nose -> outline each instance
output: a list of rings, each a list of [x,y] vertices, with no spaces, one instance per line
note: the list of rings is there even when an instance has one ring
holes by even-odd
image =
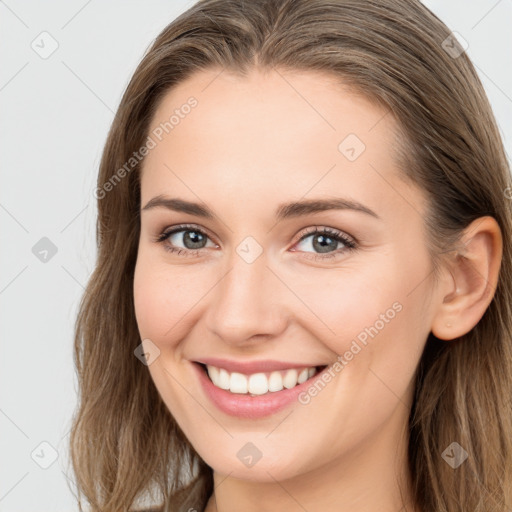
[[[206,325],[210,333],[217,336],[225,343],[235,345],[251,344],[258,339],[272,339],[285,330],[289,319],[289,315],[286,304],[286,288],[267,265],[268,261],[264,253],[251,263],[247,262],[235,252],[228,268],[220,282],[214,287],[205,317]]]

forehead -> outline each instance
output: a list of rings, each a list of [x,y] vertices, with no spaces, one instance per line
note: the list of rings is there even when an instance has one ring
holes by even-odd
[[[156,144],[144,161],[141,183],[143,200],[168,188],[174,192],[176,188],[189,199],[198,200],[192,192],[221,191],[225,194],[245,198],[269,199],[278,192],[296,198],[311,194],[344,195],[365,199],[377,209],[385,203],[397,200],[398,187],[403,187],[393,154],[396,122],[386,108],[353,91],[332,75],[316,72],[253,71],[246,77],[237,76],[225,71],[211,70],[198,72],[179,84],[164,96],[152,120],[149,132]]]

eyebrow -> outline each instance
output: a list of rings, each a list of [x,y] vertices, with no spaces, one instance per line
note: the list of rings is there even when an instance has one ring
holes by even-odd
[[[374,217],[380,219],[379,215],[369,208],[359,202],[343,198],[332,198],[330,199],[313,199],[296,201],[279,205],[275,212],[276,219],[280,221],[286,219],[294,218],[320,212],[332,210],[351,210],[363,213]],[[151,199],[140,211],[147,211],[159,207],[178,212],[185,213],[212,220],[215,216],[214,212],[204,203],[200,203],[192,202],[176,198],[171,198],[163,195],[159,195]]]

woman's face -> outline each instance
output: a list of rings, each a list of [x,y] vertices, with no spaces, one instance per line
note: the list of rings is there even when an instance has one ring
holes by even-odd
[[[149,370],[159,394],[200,456],[218,473],[262,482],[285,479],[335,465],[348,468],[363,456],[388,461],[403,441],[413,393],[413,376],[430,329],[438,297],[433,282],[424,229],[425,198],[420,190],[401,181],[392,154],[394,120],[390,114],[319,73],[252,72],[246,79],[216,70],[196,74],[165,95],[151,123],[149,149],[141,178],[141,230],[134,281],[136,318],[145,350],[151,354]],[[214,380],[220,379],[215,387],[198,362],[211,363]],[[301,381],[312,374],[303,368],[328,366],[305,382]],[[156,196],[176,201],[149,205]],[[386,464],[377,465],[379,471],[390,471]],[[164,233],[170,234],[164,241],[155,241]],[[300,388],[293,386],[302,373]]]

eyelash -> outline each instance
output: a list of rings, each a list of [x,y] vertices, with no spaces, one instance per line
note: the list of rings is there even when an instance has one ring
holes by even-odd
[[[349,252],[357,249],[358,245],[356,241],[340,232],[326,227],[320,229],[316,226],[313,228],[309,228],[299,239],[295,245],[301,242],[306,238],[312,235],[319,234],[325,235],[334,240],[343,243],[346,247],[331,252],[322,254],[318,253],[304,253],[311,256],[304,256],[308,259],[324,260],[338,256],[342,253]],[[204,231],[193,225],[180,225],[171,230],[162,232],[156,239],[155,242],[162,243],[166,251],[187,257],[192,257],[197,255],[201,249],[185,249],[171,246],[165,243],[171,235],[183,231],[192,231],[200,234],[208,238],[210,238]]]

